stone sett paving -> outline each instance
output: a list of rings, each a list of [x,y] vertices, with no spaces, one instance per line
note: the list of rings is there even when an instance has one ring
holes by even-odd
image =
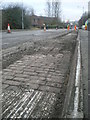
[[[55,55],[49,53],[45,55],[46,54],[41,54],[39,53],[30,55],[26,55],[22,58],[19,60],[10,65],[5,69],[3,69],[2,76],[2,92],[3,90],[2,99],[3,97],[2,104],[2,117],[5,118],[55,118],[53,117],[59,118],[61,115],[63,107],[65,95],[67,79],[68,69],[70,62],[71,53],[68,49],[67,51],[59,52],[56,53],[58,54],[53,54]],[[58,50],[58,47],[57,49],[52,48],[55,50]]]
[[[63,68],[65,67],[63,64],[63,67],[59,69],[57,66],[57,64],[62,66],[62,62],[58,63],[58,59],[60,61],[64,61],[66,57],[67,61],[69,61],[70,54],[57,54],[53,57],[52,55],[45,55],[38,54],[34,55],[27,55],[25,56],[21,59],[17,61],[13,64],[9,65],[6,69],[3,70],[3,86],[4,90],[6,87],[7,91],[4,92],[3,97],[4,100],[2,106],[3,104],[3,116],[5,116],[7,118],[11,118],[15,117],[20,118],[25,117],[23,118],[34,117],[49,117],[52,113],[52,117],[53,116],[52,112],[55,112],[55,105],[58,99],[59,101],[57,104],[57,105],[63,102],[63,98],[57,98],[61,96],[62,96],[62,87],[64,85],[65,81],[64,75],[67,69]]]

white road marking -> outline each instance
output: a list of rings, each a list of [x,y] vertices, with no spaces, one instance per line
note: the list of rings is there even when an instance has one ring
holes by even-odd
[[[81,62],[80,49],[80,39],[78,42],[78,54],[77,63],[76,72],[75,85],[76,90],[75,91],[74,104],[73,118],[77,118],[78,116],[79,100],[79,97],[80,93],[79,95],[80,91],[80,74],[81,66]]]

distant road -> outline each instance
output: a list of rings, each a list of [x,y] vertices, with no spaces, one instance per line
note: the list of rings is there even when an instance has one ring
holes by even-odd
[[[5,32],[2,32],[2,48],[5,49],[19,44],[25,42],[35,40],[45,39],[50,38],[54,38],[52,37],[57,36],[61,34],[63,34],[61,33],[68,31],[65,29],[61,29],[55,30],[56,29],[52,30],[45,30],[47,31],[42,30],[38,30],[28,31],[30,30],[26,31],[22,31],[12,32],[10,34]]]

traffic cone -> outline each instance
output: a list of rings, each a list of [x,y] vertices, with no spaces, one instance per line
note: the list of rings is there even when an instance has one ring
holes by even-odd
[[[46,31],[46,27],[44,27],[44,31]]]
[[[8,23],[7,33],[11,33],[10,26]]]
[[[74,27],[74,28],[76,32],[76,24]]]

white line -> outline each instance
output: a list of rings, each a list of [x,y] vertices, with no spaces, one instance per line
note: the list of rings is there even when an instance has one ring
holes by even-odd
[[[80,58],[81,60],[80,51],[80,41],[78,41],[78,56],[77,63],[76,72],[75,85],[76,88],[74,100],[74,105],[73,118],[77,118],[78,116],[78,111],[79,97],[79,91],[80,87],[79,89],[80,85],[80,73],[81,65]]]

